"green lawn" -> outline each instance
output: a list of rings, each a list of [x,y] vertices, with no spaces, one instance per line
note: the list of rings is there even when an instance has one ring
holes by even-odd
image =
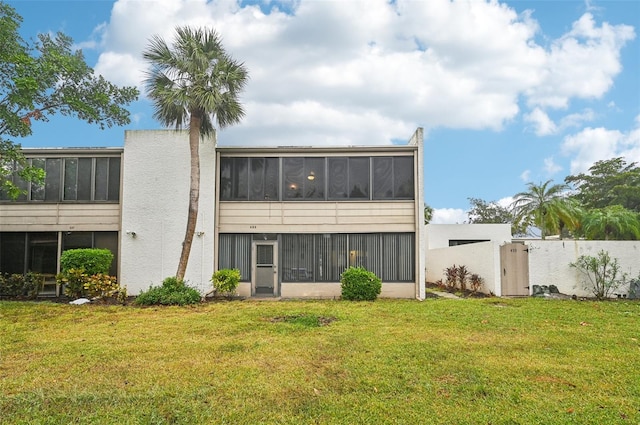
[[[369,304],[336,301],[218,302],[189,307],[150,308],[17,302],[0,302],[0,424],[61,424],[75,423],[136,424],[193,424],[214,423],[247,424],[640,424],[640,302],[601,302],[490,298],[484,299],[407,301],[381,300]]]

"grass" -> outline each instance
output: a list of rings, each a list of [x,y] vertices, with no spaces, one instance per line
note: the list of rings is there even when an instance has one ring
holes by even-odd
[[[429,299],[423,302],[390,300],[356,303],[335,301],[223,302],[187,307],[142,308],[115,306],[75,306],[45,303],[0,302],[0,423],[5,424],[170,424],[534,424],[636,424],[640,422],[640,325],[640,303],[488,298],[459,300]]]

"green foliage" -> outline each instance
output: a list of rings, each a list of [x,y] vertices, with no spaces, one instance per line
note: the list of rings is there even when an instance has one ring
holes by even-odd
[[[346,300],[355,301],[373,301],[380,295],[382,283],[381,279],[371,272],[362,267],[350,267],[342,273],[341,280],[342,298]]]
[[[461,291],[465,291],[466,289],[466,284],[468,279],[469,273],[469,272],[466,266],[462,265],[460,265],[457,269],[457,279],[458,285]]]
[[[612,205],[599,209],[594,209],[587,212],[583,218],[581,231],[587,239],[596,240],[636,240],[640,239],[640,214],[634,212],[627,209],[620,205]]]
[[[184,281],[180,280],[175,277],[168,277],[163,281],[162,286],[156,287],[151,286],[148,290],[141,293],[136,297],[135,303],[139,305],[186,305],[200,303],[201,295],[197,290],[186,285]]]
[[[540,229],[542,239],[551,234],[561,234],[564,228],[571,230],[576,229],[579,225],[580,210],[577,203],[567,198],[568,185],[551,184],[552,180],[549,180],[538,185],[528,182],[528,190],[515,195],[511,206],[518,225],[524,227],[535,226]]]
[[[69,268],[56,275],[56,282],[60,285],[64,285],[64,294],[72,298],[79,298],[85,296],[85,284],[89,281],[89,276],[85,273],[83,268]]]
[[[628,164],[623,157],[619,157],[595,162],[589,169],[588,173],[582,173],[566,177],[565,182],[572,185],[575,192],[572,196],[576,199],[587,209],[600,209],[614,205],[620,205],[628,210],[640,212],[640,168],[635,162]]]
[[[570,263],[570,266],[577,269],[587,278],[583,283],[584,289],[591,291],[596,298],[600,300],[610,297],[616,289],[625,283],[626,277],[625,273],[620,274],[620,266],[616,257],[612,259],[607,251],[602,250],[595,256],[581,255],[575,263]]]
[[[425,203],[424,206],[424,224],[430,224],[428,223],[432,220],[434,211],[432,207]]]
[[[64,251],[61,256],[61,268],[63,272],[70,269],[82,269],[87,275],[102,274],[108,274],[113,258],[113,254],[108,249],[92,248],[81,248]]]
[[[42,289],[43,281],[43,277],[40,273],[30,272],[25,275],[21,274],[0,274],[0,296],[15,297],[22,297],[35,298]]]
[[[18,32],[23,18],[8,4],[0,1],[0,194],[12,198],[18,197],[25,190],[19,186],[20,181],[42,181],[45,172],[28,166],[20,150],[20,146],[7,138],[25,137],[32,133],[32,120],[45,122],[58,113],[65,116],[74,116],[88,123],[96,123],[102,128],[129,124],[129,112],[122,107],[137,99],[138,91],[135,87],[117,87],[98,75],[86,63],[81,50],[73,50],[73,40],[62,33],[55,34],[39,33],[36,42],[26,42]]]
[[[214,273],[211,280],[215,289],[218,293],[223,294],[230,296],[235,295],[238,286],[241,278],[241,272],[237,269],[220,269]]]
[[[476,224],[511,224],[511,231],[513,235],[523,235],[527,233],[527,227],[520,225],[509,208],[500,205],[494,201],[488,202],[481,199],[471,197],[473,198],[468,198],[471,207],[467,214],[469,223]]]
[[[117,296],[120,290],[120,287],[115,276],[110,276],[106,274],[94,274],[96,275],[89,276],[87,280],[84,284],[84,289],[89,297],[96,298],[94,297],[105,298]]]

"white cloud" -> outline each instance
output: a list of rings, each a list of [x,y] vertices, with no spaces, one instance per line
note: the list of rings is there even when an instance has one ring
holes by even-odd
[[[614,77],[621,71],[620,50],[627,42],[635,38],[635,33],[633,27],[626,25],[611,25],[605,22],[599,28],[591,13],[585,13],[578,21],[574,22],[570,31],[552,43],[543,68],[539,70],[544,76],[540,84],[531,87],[528,91],[530,105],[555,108],[567,108],[571,97],[584,98],[599,98],[612,86]]]
[[[587,13],[575,23],[570,31],[547,48],[536,44],[535,38],[541,30],[530,11],[519,15],[509,6],[492,1],[469,2],[389,0],[313,1],[293,1],[288,5],[295,13],[287,14],[273,7],[267,15],[257,6],[243,6],[236,0],[159,0],[153,1],[119,0],[114,4],[109,22],[95,31],[101,37],[102,51],[95,69],[113,82],[141,87],[143,64],[141,54],[153,34],[170,40],[177,25],[210,26],[219,31],[230,54],[246,64],[251,78],[242,99],[248,107],[243,125],[224,131],[225,141],[232,144],[291,143],[300,143],[295,137],[310,136],[313,143],[324,141],[355,144],[389,143],[391,139],[409,137],[416,126],[474,129],[500,130],[520,114],[519,101],[523,96],[534,109],[525,117],[539,135],[552,134],[563,128],[563,120],[555,125],[544,110],[549,107],[565,107],[571,98],[599,97],[611,87],[613,77],[620,71],[620,48],[635,35],[631,27],[596,23],[592,15]]]
[[[544,159],[544,168],[547,174],[551,176],[562,170],[562,167],[555,163],[554,159],[551,157]]]
[[[571,173],[574,174],[587,171],[590,166],[597,161],[622,156],[629,162],[640,162],[640,115],[635,118],[635,128],[625,133],[618,130],[610,130],[602,127],[596,128],[586,128],[578,133],[564,138],[562,148],[563,152],[567,155],[575,155],[571,162]]]
[[[446,208],[442,209],[434,209],[432,219],[429,223],[438,224],[461,224],[466,222],[468,218],[467,212],[461,209]]]
[[[531,181],[530,179],[531,177],[531,172],[530,170],[526,170],[521,173],[520,178],[523,182],[527,183]]]
[[[544,136],[551,135],[556,133],[558,129],[554,122],[550,119],[546,112],[545,112],[537,106],[531,113],[524,115],[524,121],[532,123],[534,126],[534,131],[536,135],[540,136]]]

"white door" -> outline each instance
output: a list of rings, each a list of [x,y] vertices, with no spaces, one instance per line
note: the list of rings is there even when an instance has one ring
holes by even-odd
[[[277,254],[277,241],[256,242],[253,245],[252,255],[253,263],[253,295],[258,296],[276,296],[278,292]]]

